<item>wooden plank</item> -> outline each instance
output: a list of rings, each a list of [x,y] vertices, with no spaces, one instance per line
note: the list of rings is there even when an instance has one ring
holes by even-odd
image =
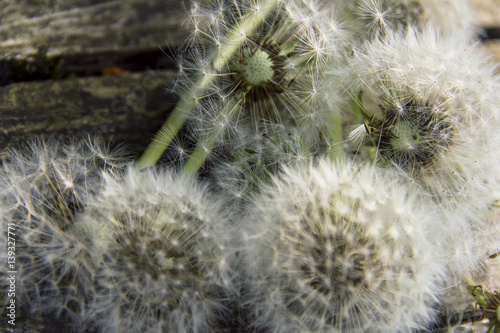
[[[121,51],[150,49],[162,45],[174,45],[184,40],[185,32],[183,28],[182,1],[132,0],[76,0],[64,2],[62,0],[49,2],[43,1],[38,1],[39,5],[31,6],[26,1],[12,0],[1,0],[2,16],[0,23],[0,54],[2,58],[26,58],[45,48],[47,57],[79,53],[92,53],[115,50]]]
[[[81,0],[61,1],[0,0],[0,87],[0,129],[0,151],[23,142],[33,137],[46,137],[52,134],[59,137],[90,134],[100,134],[106,140],[126,142],[132,152],[141,154],[153,136],[168,116],[168,111],[175,103],[175,96],[166,93],[166,88],[175,75],[175,67],[166,53],[185,39],[185,33],[182,1],[130,0]],[[123,70],[125,75],[111,77],[103,76],[103,71],[114,66],[119,66],[118,71]]]
[[[500,64],[500,0],[470,0],[472,8],[475,12],[477,19],[477,26],[488,29],[489,35],[488,37],[494,37],[494,39],[485,41],[483,48],[487,54],[491,55],[491,62],[493,63]],[[497,74],[500,74],[500,66],[497,70]]]
[[[16,83],[0,88],[0,140],[0,147],[10,147],[34,137],[46,137],[50,135],[63,136],[80,136],[90,134],[99,134],[106,140],[126,142],[135,146],[130,148],[139,153],[143,151],[153,135],[165,120],[169,111],[176,102],[173,95],[165,93],[165,88],[175,76],[175,71],[152,69],[148,71],[117,76],[78,78],[71,79]]]
[[[145,66],[141,68],[141,62],[153,68],[162,56],[162,49],[170,50],[186,39],[186,30],[183,26],[183,7],[180,1],[133,0],[121,1],[76,0],[67,2],[57,1],[37,1],[41,5],[28,6],[25,1],[11,0],[0,0],[0,8],[2,15],[0,22],[0,86],[15,82],[76,76],[100,75],[103,68],[119,64],[122,68],[133,71],[146,70]],[[161,64],[165,68],[175,68],[171,62]],[[163,54],[163,60],[168,58]]]

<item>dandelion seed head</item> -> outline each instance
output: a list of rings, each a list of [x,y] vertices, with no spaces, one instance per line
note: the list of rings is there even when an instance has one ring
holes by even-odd
[[[436,222],[436,215],[421,205],[420,201],[396,180],[388,178],[371,167],[354,165],[350,162],[334,164],[321,159],[317,166],[285,168],[285,173],[277,178],[254,199],[256,215],[253,219],[253,230],[257,235],[255,245],[249,247],[245,263],[249,276],[249,302],[258,314],[257,324],[275,331],[286,330],[293,327],[311,331],[362,331],[370,329],[391,327],[393,332],[406,332],[420,327],[433,318],[431,308],[439,289],[439,282],[445,270],[441,265],[443,259],[432,253],[439,250],[429,237],[429,227]],[[399,202],[385,199],[404,195],[407,215],[395,214],[391,206]],[[371,193],[363,190],[365,182],[370,182],[375,189]],[[255,282],[263,276],[267,282],[265,286]],[[267,232],[259,232],[257,227],[262,224],[266,226]],[[364,201],[373,201],[368,210],[364,206]],[[275,294],[271,300],[268,296],[272,288]],[[359,222],[359,216],[367,220],[366,224]]]
[[[444,35],[432,29],[420,31],[409,29],[405,32],[388,34],[383,38],[366,43],[351,59],[352,74],[346,74],[344,83],[350,83],[349,93],[355,102],[360,104],[367,120],[362,123],[349,124],[348,128],[355,128],[359,131],[350,133],[352,149],[359,157],[375,159],[379,164],[402,170],[432,193],[438,201],[462,209],[464,214],[472,218],[481,209],[485,210],[492,201],[491,195],[498,182],[492,175],[498,173],[499,157],[496,153],[499,140],[498,103],[496,95],[490,93],[488,87],[498,84],[498,80],[492,75],[493,71],[474,44],[465,36],[451,33]],[[366,127],[366,135],[358,135],[361,125]]]
[[[16,244],[16,269],[18,273],[16,296],[17,302],[24,304],[24,311],[31,316],[44,317],[48,320],[58,320],[63,322],[69,327],[78,328],[85,327],[86,323],[82,318],[85,312],[85,304],[92,296],[92,279],[96,269],[98,249],[94,247],[94,239],[89,236],[87,227],[83,222],[81,215],[88,200],[101,191],[101,172],[105,170],[112,171],[122,168],[124,164],[124,154],[112,151],[98,139],[79,139],[66,143],[52,139],[44,141],[36,140],[17,149],[12,149],[4,154],[0,174],[0,216],[2,235],[1,243],[7,245],[8,226],[13,226]],[[6,281],[2,281],[0,288],[6,292],[9,288]],[[7,253],[0,251],[2,257]]]
[[[184,99],[191,97],[197,101],[189,120],[191,127],[203,137],[208,134],[214,150],[232,139],[234,132],[222,122],[199,122],[200,119],[219,119],[220,114],[231,115],[236,123],[251,122],[254,127],[260,122],[286,123],[296,127],[300,123],[305,129],[310,125],[316,126],[318,132],[325,122],[326,113],[321,105],[326,96],[310,86],[310,82],[317,86],[330,60],[340,54],[348,39],[348,34],[339,20],[332,15],[333,9],[325,10],[322,2],[279,1],[273,6],[261,1],[246,0],[242,1],[211,1],[200,3],[188,15],[195,29],[189,41],[187,50],[179,52],[179,62],[182,66],[174,90]],[[203,86],[203,92],[190,90],[193,84]],[[304,115],[304,110],[317,110],[314,114]],[[309,117],[307,124],[302,124],[302,120]],[[216,17],[218,22],[214,23],[212,17]],[[317,139],[317,132],[311,135]]]
[[[344,7],[349,11],[353,13],[354,18],[352,23],[357,31],[369,39],[376,38],[384,35],[393,31],[403,32],[408,28],[425,29],[428,25],[443,31],[461,31],[468,33],[474,30],[473,25],[476,20],[474,11],[470,7],[469,1],[463,0],[450,1],[432,0],[343,0],[340,5]]]
[[[97,314],[95,321],[100,328],[115,331],[126,329],[134,331],[169,330],[190,332],[205,331],[214,326],[224,312],[225,290],[232,285],[218,273],[228,269],[225,255],[217,243],[225,237],[218,237],[223,220],[221,202],[207,200],[207,189],[189,177],[176,176],[169,172],[140,171],[131,167],[125,173],[105,175],[105,185],[101,196],[97,197],[90,203],[86,213],[87,223],[100,226],[108,231],[102,239],[102,258],[106,258],[95,274],[96,292],[95,301],[91,303],[89,312]],[[119,319],[119,323],[107,320],[113,312]]]

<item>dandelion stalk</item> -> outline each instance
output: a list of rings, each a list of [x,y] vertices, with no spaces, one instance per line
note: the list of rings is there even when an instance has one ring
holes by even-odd
[[[164,125],[138,161],[138,167],[141,169],[155,165],[188,118],[195,106],[196,100],[204,90],[214,81],[221,69],[225,67],[230,59],[241,46],[244,42],[247,35],[252,33],[266,18],[273,10],[278,0],[269,0],[265,1],[261,1],[261,6],[255,7],[259,9],[250,15],[244,16],[220,46],[220,50],[217,54],[213,63],[213,67],[209,73],[204,73],[202,77],[195,81],[187,93],[185,99],[178,104],[174,109]]]
[[[183,173],[190,175],[195,175],[203,164],[207,156],[213,148],[215,143],[215,140],[210,140],[208,144],[201,144],[197,145],[193,152],[186,163],[183,169]]]
[[[342,146],[343,139],[342,124],[342,117],[337,114],[333,114],[331,118],[325,134],[328,141],[329,149],[329,154],[332,161],[340,160],[343,151]]]

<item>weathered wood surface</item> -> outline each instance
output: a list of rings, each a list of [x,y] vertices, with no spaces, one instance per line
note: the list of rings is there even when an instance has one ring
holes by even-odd
[[[49,135],[84,135],[88,133],[103,135],[105,139],[132,144],[134,152],[139,153],[144,150],[154,133],[164,121],[175,97],[164,92],[176,73],[171,59],[162,51],[183,42],[186,29],[182,29],[183,10],[182,1],[132,0],[76,0],[72,1],[52,0],[0,0],[0,151],[33,137],[45,137]],[[116,76],[101,75],[110,69],[122,75]]]
[[[491,55],[491,63],[500,64],[500,0],[470,0],[472,7],[475,11],[477,18],[477,24],[478,26],[490,29],[494,29],[495,35],[495,39],[485,41],[483,48],[484,48],[485,52]],[[500,67],[497,71],[500,75]]]
[[[162,1],[152,0],[75,0],[71,1],[53,0],[0,0],[0,85],[15,82],[37,79],[64,78],[72,76],[100,75],[102,69],[111,66],[136,66],[128,69],[135,71],[142,70],[140,60],[154,67],[161,51],[160,47],[179,45],[184,39],[186,30],[183,26],[183,7],[181,1],[169,0]],[[130,63],[133,58],[135,64]]]
[[[0,22],[0,49],[2,58],[21,58],[30,56],[41,48],[47,48],[47,56],[51,57],[65,54],[84,53],[118,50],[122,52],[130,49],[137,50],[156,48],[160,45],[179,43],[184,37],[185,30],[181,29],[182,23],[182,1],[168,0],[75,0],[71,1],[61,0],[0,0],[0,8],[2,15]]]
[[[171,71],[152,70],[118,76],[78,78],[58,80],[15,83],[0,89],[0,114],[2,118],[0,122],[0,147],[14,146],[31,137],[46,137],[54,134],[72,136],[85,133],[102,136],[105,140],[137,145],[135,151],[142,149],[147,145],[152,135],[165,120],[169,110],[175,103],[173,96],[165,93],[165,85],[173,79],[175,73]]]
[[[475,11],[477,16],[478,25],[484,27],[500,27],[500,0],[470,0],[471,4]]]

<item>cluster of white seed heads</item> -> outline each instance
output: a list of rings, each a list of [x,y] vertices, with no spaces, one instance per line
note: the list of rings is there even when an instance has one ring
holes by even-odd
[[[18,288],[16,298],[27,317],[62,320],[76,332],[214,332],[240,330],[251,332],[348,332],[421,332],[439,324],[436,312],[451,303],[448,295],[461,292],[473,296],[490,324],[490,332],[500,327],[499,281],[495,261],[500,251],[499,226],[500,178],[500,82],[475,42],[466,0],[186,0],[187,25],[191,33],[176,58],[180,72],[171,89],[181,98],[157,136],[137,163],[129,162],[124,155],[111,153],[98,141],[40,142],[4,154],[0,174],[0,240],[7,245],[7,226],[17,227]],[[173,163],[153,168],[166,149]],[[10,285],[2,277],[0,290],[4,296]],[[6,245],[1,247],[0,259],[9,257]],[[485,286],[473,284],[472,277],[480,279]],[[202,167],[204,178],[195,176]]]

